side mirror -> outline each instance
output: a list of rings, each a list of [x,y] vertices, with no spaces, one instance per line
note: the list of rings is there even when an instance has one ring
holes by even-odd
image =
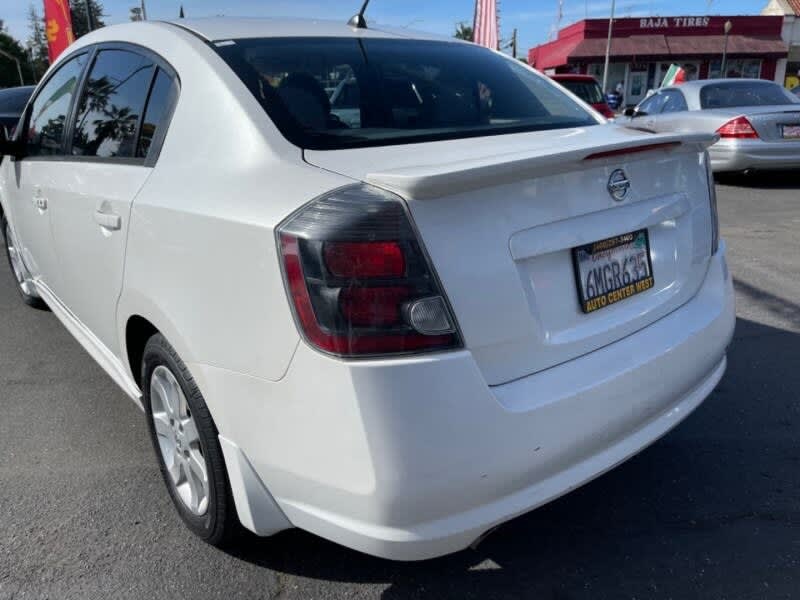
[[[625,116],[630,117],[632,118],[642,114],[643,113],[639,113],[635,107],[629,107],[625,109],[624,114]]]

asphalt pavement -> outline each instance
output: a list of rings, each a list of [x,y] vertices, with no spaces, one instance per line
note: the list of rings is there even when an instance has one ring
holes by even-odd
[[[800,177],[791,175],[725,179],[718,187],[722,228],[736,285],[738,322],[727,373],[717,390],[685,423],[636,458],[570,495],[504,525],[475,549],[423,563],[395,563],[365,556],[295,529],[269,539],[246,538],[235,552],[221,552],[202,543],[186,532],[170,503],[159,474],[142,415],[49,312],[33,310],[18,301],[5,260],[0,267],[0,598],[105,598],[303,598],[438,598],[645,599],[767,599],[800,597],[800,237]]]

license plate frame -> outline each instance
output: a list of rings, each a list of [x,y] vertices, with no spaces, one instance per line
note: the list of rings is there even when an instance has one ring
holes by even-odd
[[[655,284],[651,258],[649,234],[647,228],[634,231],[572,248],[573,267],[579,304],[583,312],[587,314],[595,312],[653,288]],[[602,286],[596,282],[593,290],[587,290],[590,286],[589,273],[600,267],[602,276],[610,276],[601,280]],[[606,262],[584,272],[581,268],[584,262],[601,262],[603,257],[596,259],[591,258],[602,253],[606,254]],[[620,267],[618,261],[614,261],[614,257],[625,259]],[[618,266],[616,272],[611,264],[615,262]],[[641,270],[645,265],[647,270],[639,276]],[[611,286],[606,287],[609,277],[611,281]],[[626,246],[633,246],[625,254]],[[610,273],[604,270],[605,265],[609,267]],[[596,281],[597,272],[593,274]]]
[[[800,124],[785,124],[781,126],[781,135],[783,139],[794,140],[800,140]]]

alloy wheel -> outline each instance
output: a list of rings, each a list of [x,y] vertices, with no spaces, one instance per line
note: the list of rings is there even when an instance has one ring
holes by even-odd
[[[161,455],[174,488],[183,503],[194,515],[201,516],[207,512],[209,504],[209,490],[208,467],[201,447],[198,429],[181,387],[172,372],[162,364],[154,369],[150,382],[150,393],[152,417]]]

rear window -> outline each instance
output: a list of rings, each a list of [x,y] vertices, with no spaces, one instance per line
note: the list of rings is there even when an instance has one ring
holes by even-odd
[[[701,107],[705,109],[736,107],[796,104],[800,102],[795,95],[794,97],[779,85],[764,81],[737,81],[712,84],[704,86],[700,92],[700,99]]]
[[[0,90],[0,113],[21,114],[25,106],[33,91],[34,87],[23,87],[19,88],[15,88]]]
[[[286,138],[300,147],[312,149],[330,149],[397,144],[595,125],[595,119],[554,85],[525,66],[472,44],[414,40],[335,38],[273,38],[237,40],[216,45],[217,51],[248,87]]]
[[[558,82],[581,99],[590,104],[597,104],[605,102],[598,82],[591,81],[563,80]]]

